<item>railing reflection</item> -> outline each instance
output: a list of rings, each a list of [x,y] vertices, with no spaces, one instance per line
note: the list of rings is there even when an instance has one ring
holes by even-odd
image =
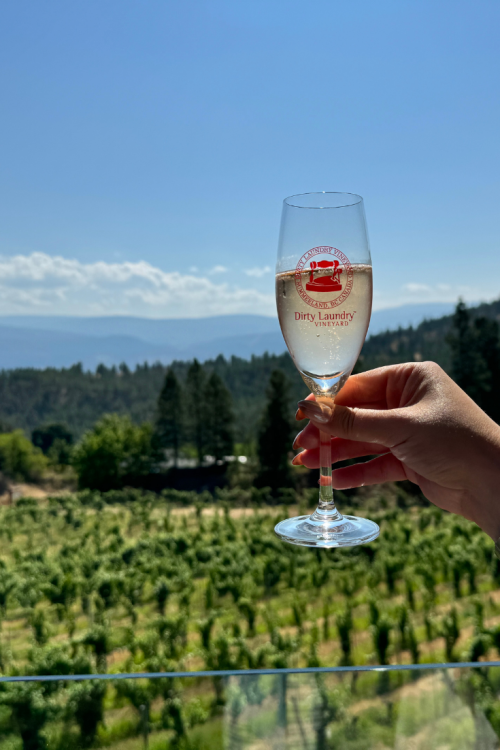
[[[500,662],[390,666],[386,667],[325,668],[164,673],[135,675],[59,675],[2,677],[0,687],[0,747],[4,750],[26,750],[104,747],[126,750],[145,748],[152,750],[202,750],[221,747],[230,750],[369,750],[407,750],[493,750],[500,747]]]

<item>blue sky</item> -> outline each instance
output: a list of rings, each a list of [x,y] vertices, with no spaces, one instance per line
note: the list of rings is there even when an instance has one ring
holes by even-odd
[[[81,0],[73,2],[6,0],[0,10],[0,139],[0,314],[132,314],[162,317],[244,312],[274,314],[273,272],[282,198],[301,191],[336,190],[360,193],[365,200],[373,258],[376,308],[430,300],[491,299],[500,295],[499,30],[500,4],[496,1],[452,2],[372,2],[268,2]]]

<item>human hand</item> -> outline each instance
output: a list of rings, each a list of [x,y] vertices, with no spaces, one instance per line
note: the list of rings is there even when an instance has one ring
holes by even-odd
[[[334,470],[332,474],[333,488],[343,489],[392,481],[409,480],[417,484],[428,499],[439,507],[474,521],[495,540],[500,536],[500,429],[445,373],[436,363],[426,362],[389,366],[351,376],[337,396],[333,405],[310,396],[299,404],[297,419],[310,419],[309,424],[297,436],[293,447],[305,448],[292,462],[311,468],[319,468],[319,430],[332,435],[332,461],[336,462],[363,456],[378,455],[370,461]]]

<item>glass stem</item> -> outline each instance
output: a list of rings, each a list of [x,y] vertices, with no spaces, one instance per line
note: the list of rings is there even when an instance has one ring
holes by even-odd
[[[320,431],[320,468],[319,491],[319,499],[318,506],[311,518],[316,521],[331,522],[342,520],[342,516],[336,508],[333,496],[332,478],[331,439],[329,434]]]

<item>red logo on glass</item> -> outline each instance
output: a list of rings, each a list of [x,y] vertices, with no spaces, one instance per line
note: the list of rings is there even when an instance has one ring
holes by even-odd
[[[344,302],[351,292],[353,283],[353,270],[348,258],[338,249],[327,246],[320,246],[307,251],[298,262],[295,272],[295,284],[298,293],[306,304],[319,309],[330,309],[336,307]]]

